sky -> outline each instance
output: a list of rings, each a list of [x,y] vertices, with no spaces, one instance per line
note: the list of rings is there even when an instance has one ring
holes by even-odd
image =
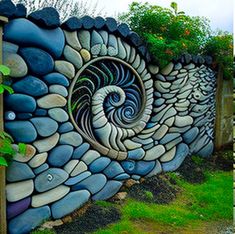
[[[204,16],[208,18],[211,22],[211,28],[214,30],[219,29],[224,31],[233,32],[233,13],[235,6],[235,0],[173,0],[177,2],[179,11],[184,11],[187,15],[196,16]],[[133,0],[91,0],[95,2],[98,1],[98,8],[104,10],[109,15],[116,15],[121,12],[124,12],[128,10],[128,6]],[[134,0],[138,2],[149,2],[149,3],[165,7],[169,7],[172,0]],[[235,22],[234,25],[235,27]]]

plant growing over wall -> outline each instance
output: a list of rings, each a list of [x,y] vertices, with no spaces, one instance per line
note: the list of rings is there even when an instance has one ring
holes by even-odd
[[[204,45],[205,45],[211,33],[208,20],[202,17],[193,17],[186,15],[183,11],[178,11],[178,7],[176,3],[171,3],[171,8],[166,8],[146,3],[141,3],[133,2],[129,7],[129,11],[119,16],[119,19],[129,24],[132,29],[138,33],[147,44],[150,51],[153,55],[155,60],[156,60],[162,68],[169,63],[172,59],[176,58],[184,53],[196,54],[200,54]]]
[[[12,137],[10,135],[3,131],[1,131],[0,134],[0,166],[8,166],[11,161],[13,157],[17,152],[16,151],[12,146],[12,145],[14,141]],[[11,94],[14,93],[13,89],[9,86],[0,83],[0,94],[3,94],[5,90]],[[4,76],[8,76],[10,73],[10,69],[7,67],[3,65],[0,65],[0,73]],[[19,153],[24,154],[25,154],[26,150],[26,145],[21,143],[18,144],[18,149]]]

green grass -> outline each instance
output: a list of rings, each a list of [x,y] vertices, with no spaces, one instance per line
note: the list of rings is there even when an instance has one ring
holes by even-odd
[[[54,233],[56,232],[51,229],[46,229],[42,230],[36,230],[31,233],[32,234],[56,234]]]
[[[174,173],[169,174],[176,179],[177,183],[182,189],[181,193],[173,203],[166,205],[151,204],[137,201],[129,198],[121,209],[122,215],[122,220],[118,223],[114,224],[103,230],[96,231],[96,234],[135,233],[143,233],[143,230],[139,230],[134,223],[137,221],[156,223],[160,225],[169,225],[173,228],[185,227],[189,225],[192,227],[196,227],[202,224],[202,222],[210,222],[232,220],[233,211],[232,208],[233,201],[232,188],[233,177],[232,176],[232,172],[223,172],[219,171],[215,172],[206,172],[206,182],[201,184],[191,184],[186,182]]]

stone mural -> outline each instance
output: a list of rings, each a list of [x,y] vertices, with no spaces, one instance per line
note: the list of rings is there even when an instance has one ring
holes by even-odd
[[[164,171],[172,171],[177,169],[186,157],[195,154],[207,157],[213,152],[213,131],[215,115],[215,74],[209,66],[210,59],[197,56],[184,55],[160,71],[157,65],[151,63],[151,57],[138,35],[129,29],[125,23],[118,24],[114,19],[98,17],[94,19],[87,16],[80,19],[72,17],[61,25],[58,14],[52,7],[37,11],[26,17],[26,12],[21,9],[9,15],[11,21],[4,27],[3,58],[4,64],[11,68],[11,78],[8,82],[14,87],[15,94],[5,96],[5,130],[12,135],[15,141],[27,144],[26,156],[17,154],[7,172],[7,184],[6,188],[7,202],[8,227],[11,234],[27,233],[48,218],[58,219],[64,217],[80,207],[89,200],[106,200],[118,192],[126,180],[131,179],[138,180],[142,177],[149,177]]]

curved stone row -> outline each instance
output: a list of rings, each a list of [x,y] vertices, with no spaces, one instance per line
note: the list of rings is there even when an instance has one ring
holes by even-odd
[[[14,95],[5,95],[5,128],[13,137],[16,142],[23,142],[27,144],[26,156],[17,153],[7,172],[7,186],[6,190],[8,205],[9,233],[26,233],[41,223],[46,218],[61,218],[77,209],[90,199],[95,200],[105,200],[117,193],[125,181],[131,178],[137,180],[144,176],[148,177],[164,171],[171,171],[178,168],[186,156],[195,153],[207,157],[213,150],[213,129],[215,114],[215,74],[207,65],[210,60],[197,57],[183,56],[160,71],[157,65],[149,64],[149,56],[138,35],[133,32],[124,24],[117,24],[113,18],[104,19],[100,17],[93,19],[87,16],[80,19],[73,17],[60,26],[58,15],[53,9],[47,8],[33,13],[29,16],[16,17],[16,8],[12,7],[11,19],[4,29],[4,41],[3,45],[4,63],[11,68],[10,82],[15,91]],[[79,112],[86,110],[88,114],[78,115],[75,122],[75,110]],[[12,146],[18,150],[16,145]]]

